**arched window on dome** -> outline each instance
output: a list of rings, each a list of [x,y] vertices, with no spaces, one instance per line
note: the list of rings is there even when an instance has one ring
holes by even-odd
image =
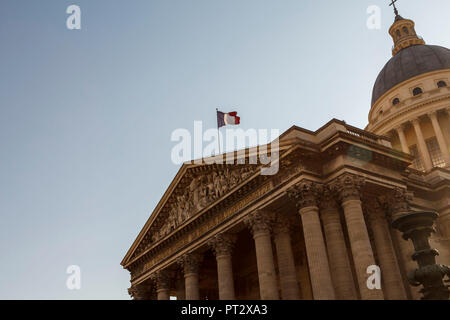
[[[416,87],[413,91],[413,95],[416,96],[420,95],[424,92],[423,91],[420,87]]]
[[[407,27],[406,26],[402,28],[403,32],[407,35],[409,35],[409,31]]]
[[[394,98],[396,99],[393,99],[392,103],[394,106],[399,104],[400,103],[400,99],[398,98]]]
[[[397,39],[398,38],[402,37],[401,36],[401,34],[400,30],[396,30]]]
[[[439,81],[437,84],[438,88],[440,88],[447,87],[447,83],[444,81]]]

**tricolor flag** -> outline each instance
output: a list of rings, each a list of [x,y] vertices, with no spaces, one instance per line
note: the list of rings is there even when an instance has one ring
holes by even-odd
[[[237,116],[237,112],[224,113],[217,110],[217,118],[218,128],[228,125],[236,125],[240,124],[240,117]]]

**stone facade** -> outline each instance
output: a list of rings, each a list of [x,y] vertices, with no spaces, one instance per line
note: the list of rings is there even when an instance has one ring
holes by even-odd
[[[168,299],[172,296],[181,299],[387,299],[418,299],[417,289],[409,286],[406,281],[407,272],[416,266],[410,257],[412,250],[411,244],[400,237],[399,233],[390,227],[392,217],[413,210],[431,210],[440,212],[442,203],[450,203],[450,172],[444,168],[436,168],[427,175],[421,176],[409,171],[411,156],[391,148],[390,138],[375,135],[348,125],[334,119],[314,133],[297,127],[291,128],[280,137],[280,170],[273,176],[261,176],[261,166],[241,162],[234,164],[184,164],[180,171],[122,262],[123,266],[131,272],[131,287],[129,291],[134,299]],[[200,206],[193,202],[195,209],[183,220],[165,232],[157,232],[156,225],[164,229],[166,224],[159,222],[161,216],[173,211],[173,199],[187,190],[188,197],[195,198],[196,190],[207,190],[214,181],[208,179],[213,172],[228,172],[226,179],[232,179],[220,193],[208,192],[214,196]],[[440,220],[433,244],[441,252],[440,263],[450,264],[449,248],[450,236],[446,220]],[[366,269],[374,264],[381,267],[382,290],[370,290],[366,283],[369,276]],[[447,179],[433,181],[437,172]],[[196,184],[196,189],[192,188],[192,181],[204,181]],[[242,173],[239,177],[233,179],[233,172]]]
[[[217,157],[183,165],[121,263],[131,274],[130,296],[137,300],[153,299],[166,300],[175,297],[180,300],[217,299],[226,300],[259,299],[283,300],[336,299],[348,300],[419,299],[419,289],[408,285],[407,274],[417,266],[411,258],[413,244],[402,239],[400,233],[391,227],[392,219],[407,212],[419,210],[434,211],[440,214],[436,233],[431,240],[433,247],[439,250],[438,263],[450,265],[450,117],[447,113],[450,105],[449,87],[442,87],[450,74],[450,69],[435,71],[407,80],[382,94],[373,102],[366,131],[347,125],[344,121],[333,120],[314,132],[294,126],[279,137],[279,171],[274,175],[261,175],[262,165],[253,164],[250,155],[256,150],[243,150],[233,164],[224,162],[235,154],[222,155],[223,161],[218,164]],[[409,41],[409,36],[396,38],[396,26],[407,26],[414,37],[412,21],[398,18],[391,29],[396,45],[395,55],[413,45],[424,45]],[[367,271],[370,266],[379,266],[381,270],[381,289],[370,289],[366,282],[371,275]],[[426,140],[430,135],[436,139],[442,161],[436,164],[436,149],[432,159]],[[418,80],[428,91],[416,98],[405,98]],[[411,152],[413,143],[417,145],[417,155]],[[422,167],[418,168],[417,156],[421,158]],[[441,87],[432,88],[439,79]],[[392,98],[402,98],[393,105]]]

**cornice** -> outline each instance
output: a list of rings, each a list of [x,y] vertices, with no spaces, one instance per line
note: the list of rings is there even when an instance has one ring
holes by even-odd
[[[133,256],[136,250],[158,217],[161,211],[164,209],[172,195],[185,177],[189,174],[188,170],[200,170],[203,168],[211,168],[211,166],[227,166],[229,167],[236,166],[236,164],[226,164],[226,154],[220,155],[225,159],[222,164],[209,164],[206,162],[217,157],[213,157],[202,160],[205,162],[194,164],[195,160],[184,164],[182,166],[160,200],[147,221],[123,259],[120,265],[124,266],[129,265],[130,261],[134,260]],[[258,156],[260,152],[252,152],[255,150],[259,150],[259,148],[247,148],[239,151],[244,152],[244,158],[248,159],[253,156]],[[287,152],[292,146],[293,141],[280,141],[279,146],[279,152],[281,153],[285,151]],[[256,170],[254,171],[260,171],[259,169],[264,166],[260,165],[254,165]],[[267,147],[267,152],[271,152],[270,143]],[[234,150],[233,154],[239,152]],[[207,206],[209,207],[215,204],[214,203]],[[279,158],[283,158],[281,154]],[[200,211],[203,212],[205,208]],[[220,199],[216,200],[220,202]]]
[[[437,70],[422,74],[416,76],[402,82],[398,84],[386,92],[380,97],[378,99],[371,107],[369,113],[369,123],[370,125],[370,120],[372,117],[373,112],[376,110],[379,105],[380,102],[382,101],[394,92],[403,87],[407,85],[420,80],[423,78],[427,78],[434,75],[447,72],[450,72],[450,69],[440,69],[442,70]]]
[[[403,116],[407,115],[412,113],[420,108],[439,102],[450,100],[450,94],[446,94],[438,97],[428,99],[409,106],[404,108],[404,109],[390,115],[384,119],[377,123],[370,129],[370,133],[371,132],[381,131],[381,128],[386,127],[382,132],[387,132],[391,130],[396,126],[395,121]],[[432,110],[424,110],[419,116],[426,114]],[[404,122],[412,121],[406,117]],[[389,124],[392,124],[392,128],[389,128]]]

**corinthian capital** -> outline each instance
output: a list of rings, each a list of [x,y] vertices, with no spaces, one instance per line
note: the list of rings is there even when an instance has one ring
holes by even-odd
[[[171,277],[169,272],[165,270],[160,270],[152,274],[151,278],[156,284],[157,290],[165,289],[169,289],[170,287],[170,285]]]
[[[128,289],[128,293],[132,298],[134,300],[150,300],[152,296],[153,291],[151,286],[148,282],[145,284],[133,285]]]
[[[392,217],[398,216],[406,213],[411,212],[410,203],[413,199],[413,193],[408,191],[403,188],[398,187],[393,190],[389,194],[385,195],[380,198],[383,205],[388,210],[389,218],[392,219]]]
[[[309,207],[318,207],[318,202],[317,200],[322,190],[322,185],[315,182],[309,181],[305,181],[296,185],[289,190],[288,191],[288,196],[293,200],[294,200],[296,205],[298,209]]]
[[[271,230],[271,224],[273,220],[273,219],[272,215],[268,214],[268,213],[261,210],[254,211],[256,212],[251,213],[244,218],[244,222],[249,228],[253,234],[254,235],[258,233],[265,232],[270,232]]]
[[[319,207],[321,211],[325,211],[331,209],[337,209],[338,207],[336,192],[328,185],[323,187],[322,192],[320,195],[319,202]]]
[[[202,261],[202,256],[198,254],[192,253],[188,253],[190,254],[186,254],[181,257],[177,259],[177,263],[182,266],[184,270],[184,274],[197,273],[198,273],[199,268],[200,264]]]
[[[213,237],[213,238],[208,241],[208,245],[212,248],[217,258],[217,256],[231,255],[237,238],[238,237],[234,234],[220,234]]]
[[[129,288],[128,289],[128,293],[134,301],[135,300],[142,300],[142,298],[141,298],[139,290],[134,286],[133,286]]]
[[[386,215],[385,210],[378,200],[374,197],[375,198],[364,198],[363,203],[363,210],[366,218],[370,225],[378,221],[384,220],[388,219]]]
[[[292,220],[288,217],[279,214],[273,224],[273,231],[275,235],[286,234],[290,234],[292,224]]]
[[[365,182],[365,178],[352,174],[346,173],[336,178],[331,184],[331,189],[337,193],[341,202],[352,200],[360,200],[361,196],[360,191]]]

